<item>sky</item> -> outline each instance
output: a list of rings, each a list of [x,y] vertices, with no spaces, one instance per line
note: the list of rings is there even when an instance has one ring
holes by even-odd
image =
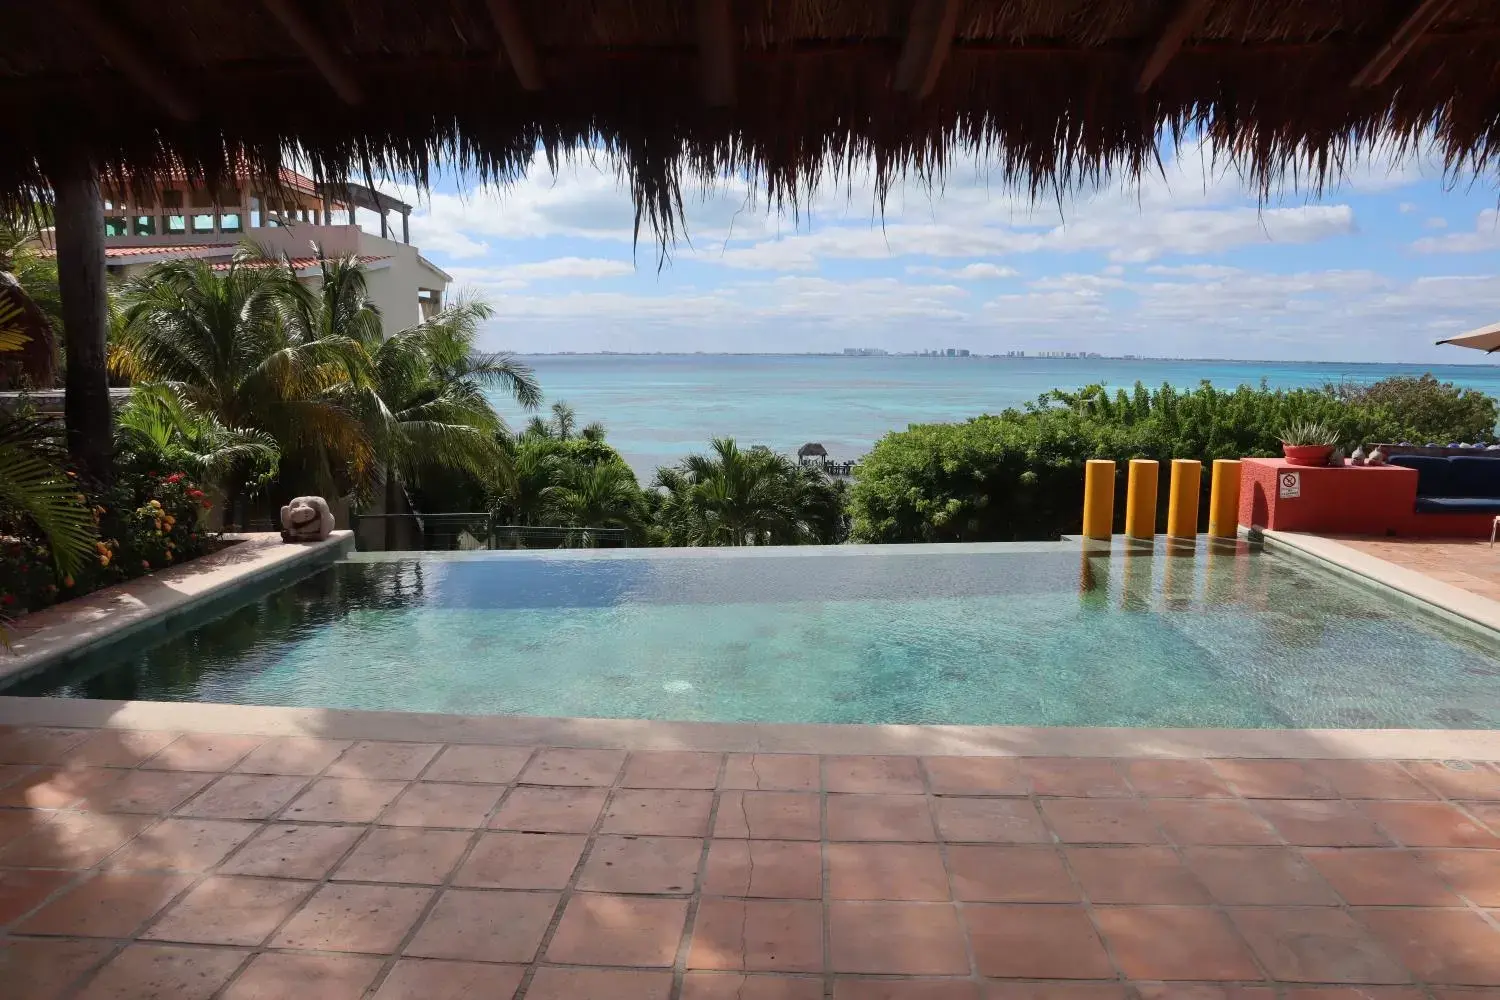
[[[894,189],[881,212],[868,171],[815,191],[795,217],[769,209],[740,178],[725,178],[707,192],[685,187],[687,230],[661,268],[650,234],[634,245],[630,196],[611,168],[580,157],[554,174],[539,156],[525,179],[497,191],[441,179],[427,194],[396,183],[385,187],[419,205],[411,220],[412,240],[461,287],[483,295],[496,309],[482,346],[519,352],[836,352],[851,346],[907,351],[958,346],[979,353],[1070,351],[1213,358],[1460,363],[1482,358],[1432,341],[1500,320],[1500,190],[1493,178],[1447,177],[1432,156],[1367,158],[1320,196],[1287,190],[1262,203],[1234,171],[1214,166],[1197,145],[1170,154],[1161,173],[1040,204],[992,181],[983,159],[957,156],[939,187],[909,182]]]

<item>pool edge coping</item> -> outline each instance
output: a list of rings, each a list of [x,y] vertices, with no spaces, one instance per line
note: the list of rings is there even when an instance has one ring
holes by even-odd
[[[1127,758],[1396,759],[1456,759],[1500,761],[1500,730],[1283,730],[972,726],[954,725],[785,724],[688,722],[492,715],[478,716],[338,709],[287,708],[192,702],[111,701],[0,696],[0,725],[191,732],[261,736],[306,736],[349,740],[655,750],[870,755],[1046,756]]]
[[[16,622],[8,652],[0,649],[0,691],[11,684],[75,658],[104,644],[120,640],[231,592],[293,569],[313,569],[340,559],[354,547],[353,531],[341,529],[319,543],[284,544],[278,533],[267,532],[224,535],[233,545],[186,563],[116,584],[28,615]],[[40,618],[39,625],[27,624]]]

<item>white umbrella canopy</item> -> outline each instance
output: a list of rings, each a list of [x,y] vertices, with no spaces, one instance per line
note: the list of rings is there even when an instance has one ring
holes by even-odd
[[[1500,323],[1495,323],[1465,333],[1455,337],[1437,341],[1437,344],[1448,344],[1493,353],[1500,350]]]

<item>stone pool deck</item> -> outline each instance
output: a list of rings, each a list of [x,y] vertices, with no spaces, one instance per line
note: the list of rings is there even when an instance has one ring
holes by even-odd
[[[1108,1000],[1112,998],[1454,1000],[1496,995],[1500,974],[1500,754],[1494,733],[1355,733],[694,725],[450,717],[175,705],[0,699],[0,740],[0,993],[21,998],[213,998],[633,1000]]]

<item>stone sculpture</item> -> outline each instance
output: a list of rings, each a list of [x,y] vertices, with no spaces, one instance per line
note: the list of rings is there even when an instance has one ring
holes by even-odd
[[[286,542],[315,542],[327,539],[334,528],[334,519],[326,501],[321,497],[306,496],[295,498],[281,508],[280,517],[282,528],[282,539]]]

